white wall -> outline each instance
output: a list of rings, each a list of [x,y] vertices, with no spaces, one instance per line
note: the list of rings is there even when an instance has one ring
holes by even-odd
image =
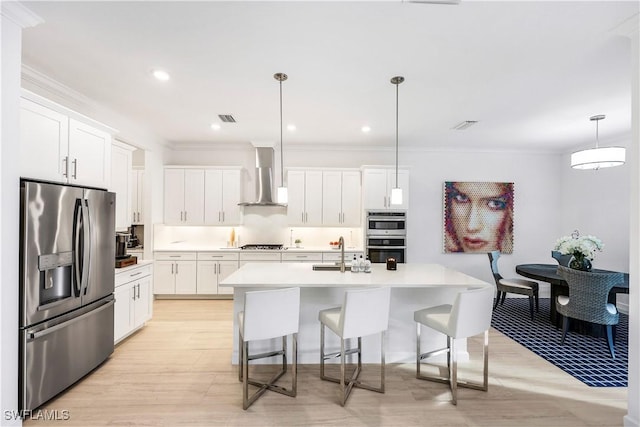
[[[0,93],[2,93],[2,106],[0,115],[1,133],[0,160],[0,189],[2,193],[2,205],[0,211],[0,282],[0,373],[0,425],[22,426],[21,419],[17,417],[18,401],[18,300],[19,226],[19,156],[19,108],[22,28],[37,25],[41,20],[20,4],[2,2],[0,13],[1,52]]]

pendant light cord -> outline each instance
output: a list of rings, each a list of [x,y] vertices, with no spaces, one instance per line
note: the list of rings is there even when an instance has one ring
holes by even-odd
[[[399,188],[398,185],[398,119],[399,115],[398,114],[399,104],[398,100],[399,84],[396,84],[396,146],[396,150],[395,155],[396,159],[395,184],[395,188]]]
[[[283,162],[283,135],[282,114],[282,81],[281,79],[279,83],[280,91],[280,139],[281,145],[280,149],[281,155],[281,187],[284,187]]]

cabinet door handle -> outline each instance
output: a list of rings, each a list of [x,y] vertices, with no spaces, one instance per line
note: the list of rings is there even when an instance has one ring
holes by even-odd
[[[215,275],[219,274],[217,272],[217,264],[218,266],[217,262],[215,265],[214,263],[214,273]]]
[[[136,298],[136,294],[135,285],[132,289],[133,293],[132,296],[132,300],[134,300],[134,302]]]
[[[172,263],[171,266],[171,274],[174,274],[174,263]]]
[[[222,221],[225,222],[225,213],[223,210],[222,215]]]
[[[69,168],[69,158],[70,157],[66,156],[65,157],[63,160],[64,164],[63,171],[63,176],[66,178],[68,178]]]
[[[73,163],[73,173],[72,177],[75,179],[77,179],[77,160],[75,157],[72,163]]]
[[[185,211],[184,213],[184,217],[185,223],[187,220],[187,213],[189,212]]]
[[[137,299],[141,298],[140,297],[140,284],[135,285],[137,286]]]
[[[221,213],[219,210],[219,216],[218,221],[221,222]]]
[[[176,265],[175,270],[177,276],[178,273],[178,265],[176,262],[175,267]]]

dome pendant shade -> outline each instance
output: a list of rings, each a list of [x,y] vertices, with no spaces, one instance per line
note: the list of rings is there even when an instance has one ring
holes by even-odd
[[[625,162],[625,147],[598,147],[599,139],[599,121],[605,119],[606,115],[596,115],[589,118],[596,123],[596,143],[595,148],[583,150],[576,152],[571,155],[571,167],[575,169],[592,170],[623,165]]]

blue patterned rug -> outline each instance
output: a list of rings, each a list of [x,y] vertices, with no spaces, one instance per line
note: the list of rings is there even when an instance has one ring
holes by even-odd
[[[586,384],[595,387],[627,387],[628,369],[628,315],[620,314],[620,322],[616,327],[615,349],[616,359],[611,359],[605,337],[597,338],[568,331],[564,345],[560,344],[562,333],[561,328],[556,329],[549,320],[549,298],[540,298],[540,313],[534,313],[534,322],[530,320],[528,298],[507,298],[503,306],[499,305],[493,313],[492,326],[507,336]]]

